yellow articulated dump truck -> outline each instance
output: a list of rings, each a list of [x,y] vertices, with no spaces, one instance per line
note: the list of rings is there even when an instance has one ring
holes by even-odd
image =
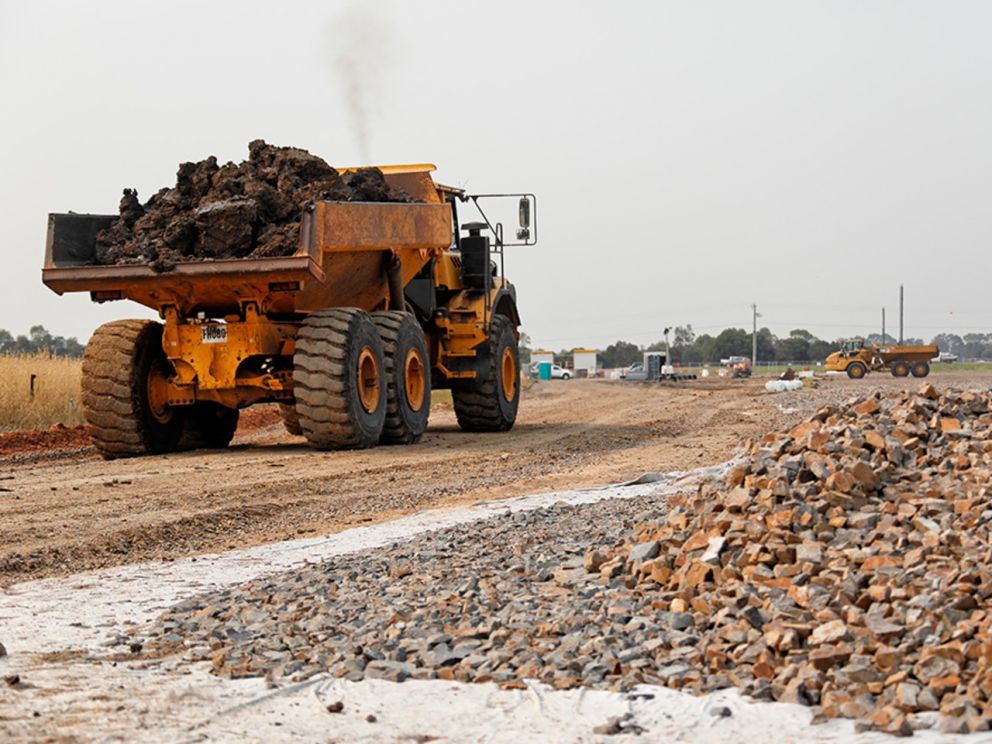
[[[232,440],[241,408],[264,402],[278,403],[286,428],[320,450],[416,442],[427,426],[432,389],[451,388],[458,423],[466,431],[508,431],[515,423],[520,395],[519,318],[515,288],[503,274],[503,247],[536,243],[536,198],[531,194],[472,195],[433,182],[431,165],[380,167],[387,182],[411,195],[409,204],[313,200],[303,207],[295,253],[279,257],[233,258],[179,262],[165,270],[138,264],[105,265],[97,262],[97,236],[117,219],[117,215],[49,214],[43,282],[55,292],[87,291],[94,301],[131,300],[156,310],[162,321],[124,320],[101,325],[88,344],[83,364],[82,401],[85,420],[98,452],[109,458],[168,452],[195,446],[224,447]],[[511,200],[516,240],[504,242],[502,223],[488,218],[486,198]],[[475,221],[459,224],[458,205],[478,211]]]
[[[911,346],[877,346],[859,337],[844,342],[841,349],[829,355],[825,361],[825,369],[829,371],[844,372],[852,379],[861,379],[870,371],[876,371],[888,368],[894,377],[906,377],[911,374],[919,378],[926,377],[930,372],[929,361],[939,356],[939,348],[935,345]]]

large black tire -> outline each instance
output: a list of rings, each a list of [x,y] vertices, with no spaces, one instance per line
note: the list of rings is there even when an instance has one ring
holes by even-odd
[[[184,425],[184,415],[182,409],[161,405],[154,414],[148,397],[149,379],[152,375],[168,377],[172,370],[162,348],[162,325],[153,321],[143,320],[123,320],[104,324],[95,331],[86,348],[82,368],[82,408],[88,431],[98,452],[107,459],[155,453],[164,453],[176,450]]]
[[[185,412],[185,426],[179,445],[179,449],[221,449],[229,445],[236,431],[240,413],[238,409],[233,409],[214,402],[200,402],[188,408]]]
[[[455,383],[452,388],[453,403],[459,426],[466,431],[507,431],[513,427],[518,411],[520,392],[520,363],[517,339],[511,322],[506,316],[494,315],[491,321],[489,338],[478,350],[475,380]]]
[[[304,320],[297,335],[293,377],[297,412],[302,433],[313,447],[320,450],[371,447],[378,443],[383,430],[386,414],[386,387],[383,343],[369,314],[356,308],[335,308],[312,313]]]
[[[911,370],[914,377],[923,378],[928,376],[930,372],[930,367],[928,362],[924,361],[917,361],[912,364]]]
[[[430,359],[423,330],[412,314],[401,311],[386,311],[371,314],[384,345],[387,392],[386,416],[381,441],[387,444],[409,444],[417,441],[427,428],[431,403],[430,370]]]
[[[905,361],[900,360],[892,363],[891,368],[891,374],[895,377],[907,377],[910,373],[910,365]]]
[[[865,377],[867,370],[866,366],[860,362],[852,362],[847,368],[847,374],[850,379],[861,379]]]
[[[299,416],[296,409],[295,403],[280,403],[278,406],[279,413],[286,431],[290,434],[295,436],[299,436],[303,433],[300,423]]]

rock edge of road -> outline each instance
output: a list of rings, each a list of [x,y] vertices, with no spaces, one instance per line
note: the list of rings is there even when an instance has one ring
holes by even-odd
[[[916,394],[876,395],[825,408],[787,433],[755,444],[750,458],[721,483],[667,504],[647,498],[579,506],[558,505],[443,531],[376,553],[326,563],[188,600],[164,614],[144,640],[157,653],[182,650],[189,661],[211,661],[216,672],[231,676],[308,677],[325,671],[350,679],[439,679],[499,683],[509,688],[534,678],[563,689],[579,686],[626,690],[647,682],[703,693],[736,685],[755,697],[817,706],[822,715],[858,718],[860,728],[905,735],[940,711],[943,732],[987,731],[992,713],[986,597],[992,592],[987,499],[992,481],[992,393],[943,392],[924,384]]]
[[[720,478],[729,468],[710,468],[624,487],[547,494],[482,504],[467,509],[436,511],[333,535],[166,563],[137,564],[17,585],[4,610],[5,633],[13,631],[12,656],[0,661],[2,675],[19,675],[19,687],[0,688],[5,710],[0,731],[9,741],[35,741],[48,737],[85,741],[130,740],[139,731],[142,741],[167,742],[204,737],[211,741],[243,738],[276,742],[326,741],[328,724],[346,741],[428,740],[432,737],[500,742],[606,741],[597,729],[632,733],[641,730],[654,737],[690,738],[703,742],[738,743],[742,736],[775,736],[784,740],[809,740],[809,712],[801,706],[748,702],[731,690],[700,697],[658,687],[647,687],[625,694],[606,691],[557,690],[533,681],[523,689],[498,690],[494,685],[412,680],[399,684],[370,679],[354,682],[320,676],[299,684],[270,683],[260,678],[233,680],[208,673],[209,664],[189,665],[172,657],[111,662],[106,659],[108,627],[134,628],[158,614],[159,608],[214,585],[226,585],[321,556],[389,548],[392,543],[458,521],[547,506],[555,502],[590,503],[603,499],[638,498],[655,491],[655,498],[697,487],[699,478]],[[837,721],[815,728],[816,740],[845,743],[853,738],[852,725]],[[435,712],[440,705],[450,713],[441,725]],[[141,586],[140,600],[122,602],[120,597],[135,597],[135,586]]]

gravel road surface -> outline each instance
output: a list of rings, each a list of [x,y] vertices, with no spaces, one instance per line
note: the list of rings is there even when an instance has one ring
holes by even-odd
[[[668,385],[603,381],[553,381],[534,385],[523,397],[518,425],[508,434],[468,434],[458,430],[451,407],[436,407],[426,436],[417,445],[350,452],[317,453],[275,425],[239,435],[230,450],[193,452],[105,462],[84,451],[47,459],[0,458],[0,584],[152,559],[167,559],[334,532],[350,527],[386,521],[427,508],[629,480],[643,472],[680,470],[727,461],[746,438],[793,425],[823,404],[870,390],[912,387],[917,383],[876,375],[861,381],[821,380],[816,388],[781,394],[766,394],[761,380],[730,381],[714,380]],[[992,373],[960,372],[931,377],[939,386],[989,387]]]

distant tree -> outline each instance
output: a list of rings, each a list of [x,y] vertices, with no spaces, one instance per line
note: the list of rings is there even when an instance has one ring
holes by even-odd
[[[30,341],[36,350],[46,350],[50,348],[53,340],[51,334],[41,325],[34,325],[29,330]]]
[[[969,359],[992,359],[992,334],[970,333],[963,336],[964,347],[962,356]]]
[[[0,329],[0,355],[44,353],[58,356],[81,357],[86,349],[74,336],[67,339],[61,336],[54,336],[41,325],[36,325],[31,327],[27,336],[23,335],[13,336],[8,330]]]
[[[717,362],[721,359],[733,356],[750,356],[751,350],[751,338],[749,333],[739,328],[727,328],[716,337],[713,352],[716,358],[711,358],[706,361]]]
[[[819,339],[816,339],[808,345],[808,360],[816,362],[821,362],[825,360],[828,355],[839,348],[841,344],[840,340],[830,342]]]
[[[526,333],[521,331],[519,341],[519,353],[521,364],[526,365],[531,362],[531,337]]]
[[[803,362],[809,360],[810,339],[799,335],[791,334],[788,338],[779,340],[777,345],[776,354],[776,359],[780,361],[792,361]]]
[[[693,330],[691,324],[684,326],[676,326],[674,330],[673,346],[678,347],[684,347],[691,346],[694,342],[696,338]]]
[[[776,344],[777,340],[768,328],[760,328],[757,334],[757,356],[758,360],[763,362],[774,361],[777,359],[776,352]],[[750,356],[752,350],[749,349],[745,355]]]
[[[599,353],[599,363],[602,367],[607,368],[627,367],[643,358],[643,354],[640,347],[632,343],[620,340],[609,346],[604,350]]]
[[[14,341],[12,349],[13,353],[18,354],[29,354],[35,351],[35,350],[31,341],[26,335],[18,335]]]
[[[965,356],[965,341],[959,336],[955,334],[943,333],[933,337],[932,343],[936,344],[942,352],[949,352],[957,355],[961,357]]]
[[[717,344],[717,339],[709,334],[703,334],[697,337],[693,346],[681,351],[681,364],[690,364],[717,363],[720,357],[716,350]]]
[[[81,358],[85,351],[85,346],[79,343],[75,337],[70,337],[66,339],[65,348],[65,356],[72,358]]]

